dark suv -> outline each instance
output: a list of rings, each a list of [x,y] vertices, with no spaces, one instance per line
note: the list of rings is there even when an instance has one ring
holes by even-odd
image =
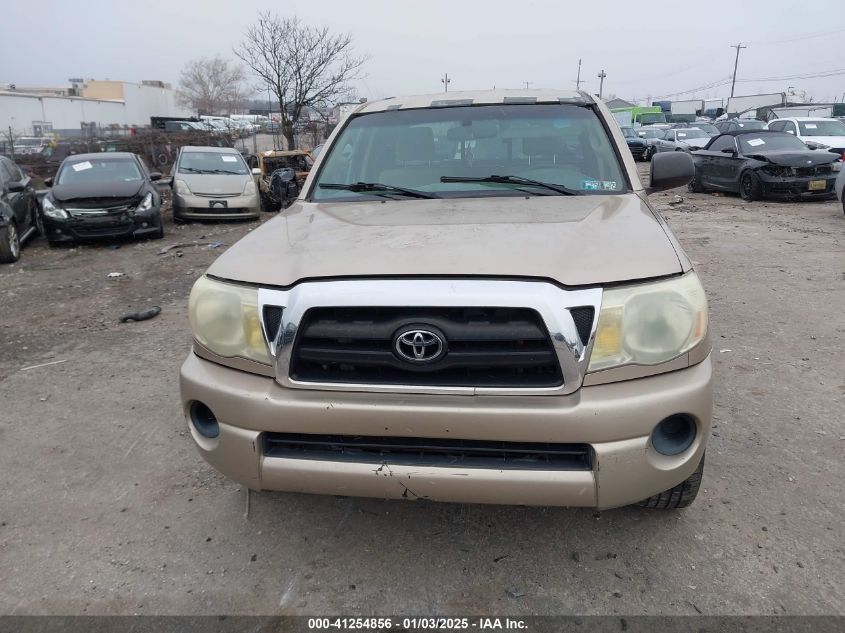
[[[37,204],[36,195],[30,179],[16,164],[6,157],[0,156],[0,263],[11,263],[19,260],[22,242],[37,234]]]

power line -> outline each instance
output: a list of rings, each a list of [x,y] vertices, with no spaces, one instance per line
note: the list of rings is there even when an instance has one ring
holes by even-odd
[[[767,40],[756,42],[751,42],[748,44],[761,45],[769,45],[793,42],[822,37],[845,32],[845,29],[840,28],[833,30],[807,34],[800,36],[777,40]]]
[[[778,81],[783,81],[795,79],[807,79],[829,77],[845,74],[845,69],[831,69],[833,70],[821,71],[815,73],[803,75],[799,74],[775,77],[769,77],[754,79],[738,79],[737,82],[755,82]]]

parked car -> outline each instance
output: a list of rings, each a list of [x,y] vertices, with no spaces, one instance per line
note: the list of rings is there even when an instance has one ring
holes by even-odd
[[[665,134],[665,140],[673,145],[673,151],[690,151],[702,148],[709,142],[712,137],[706,132],[698,128],[679,128],[667,130]]]
[[[661,151],[671,151],[675,149],[675,144],[665,140],[667,130],[658,128],[654,126],[647,126],[636,129],[636,134],[646,142],[646,149],[643,156],[643,160],[649,161],[653,155]]]
[[[172,169],[172,199],[174,220],[179,222],[191,219],[254,219],[260,216],[260,206],[256,180],[257,170],[251,170],[240,153],[232,148],[182,146]]]
[[[39,232],[38,214],[36,194],[29,177],[9,158],[0,155],[0,263],[13,263],[20,258],[22,244]]]
[[[724,133],[740,131],[745,131],[762,130],[766,129],[766,122],[751,119],[734,118],[714,122],[714,125],[720,133]]]
[[[16,156],[26,156],[41,155],[45,154],[48,149],[54,141],[52,138],[42,137],[18,137],[14,139],[13,148]]]
[[[246,157],[247,163],[259,176],[258,183],[261,207],[264,211],[277,211],[283,208],[297,196],[314,162],[314,156],[306,150],[296,150],[269,150]],[[286,186],[282,188],[271,186],[273,174],[277,171],[283,169],[292,169],[295,175],[294,179],[286,180]],[[279,191],[285,195],[279,197]]]
[[[716,126],[709,122],[697,122],[681,123],[672,124],[672,128],[695,128],[703,131],[709,135],[707,136],[713,137],[720,134],[719,130]]]
[[[164,130],[170,132],[191,132],[198,131],[207,132],[209,128],[201,122],[191,121],[164,121]]]
[[[825,150],[836,153],[845,159],[845,123],[836,119],[828,118],[794,117],[795,118],[777,119],[768,123],[768,130],[779,131],[794,135],[805,143],[810,149],[819,150]]]
[[[604,105],[581,91],[537,91],[529,102],[502,90],[371,101],[344,120],[321,154],[320,167],[287,212],[258,227],[224,253],[195,284],[188,302],[194,345],[181,370],[182,411],[198,450],[210,464],[248,488],[439,501],[610,507],[640,502],[651,508],[678,508],[692,503],[700,485],[711,420],[711,369],[707,303],[700,281],[669,227],[649,204],[645,194],[685,185],[693,175],[693,158],[679,151],[654,156],[649,186],[645,189],[617,125]],[[442,135],[463,149],[436,161],[435,140]]]
[[[845,213],[845,169],[841,169],[835,183],[835,189],[837,197],[843,207],[843,213]]]
[[[647,145],[646,141],[638,135],[636,129],[629,127],[622,127],[622,133],[629,149],[635,160],[646,160]]]
[[[834,183],[842,164],[841,158],[834,153],[809,150],[803,142],[790,134],[766,130],[731,132],[716,137],[702,150],[693,152],[696,168],[695,179],[688,185],[691,192],[718,190],[736,192],[746,201],[758,200],[765,197],[810,198],[828,199],[834,196]]]
[[[45,236],[50,244],[100,238],[161,238],[165,234],[161,214],[161,197],[154,183],[162,177],[159,172],[149,171],[143,160],[135,154],[126,152],[109,152],[72,155],[63,160],[54,178],[44,179],[50,189],[41,200],[41,215]]]

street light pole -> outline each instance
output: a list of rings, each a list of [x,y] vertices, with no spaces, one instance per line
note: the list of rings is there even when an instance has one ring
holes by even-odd
[[[576,90],[580,90],[580,74],[582,61],[579,57],[578,64],[578,68],[576,82]]]
[[[603,82],[606,76],[604,69],[602,69],[600,73],[597,75],[600,80],[599,99],[602,99],[603,91]]]
[[[449,79],[448,73],[444,73],[443,79],[442,77],[440,82],[444,84],[444,92],[448,92],[448,88],[451,81],[450,77]]]

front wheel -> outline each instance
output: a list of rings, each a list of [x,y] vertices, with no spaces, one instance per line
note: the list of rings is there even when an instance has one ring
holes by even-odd
[[[19,260],[20,256],[20,238],[14,221],[12,219],[7,226],[0,228],[0,263],[13,263]]]
[[[158,229],[148,237],[152,239],[162,239],[164,236],[164,229],[163,220],[159,214],[156,227]]]
[[[762,188],[758,177],[753,172],[747,171],[742,174],[740,181],[740,195],[742,199],[749,202],[759,200],[762,196]]]
[[[701,183],[701,177],[699,169],[695,169],[693,178],[688,184],[688,191],[691,193],[703,193],[704,189]]]
[[[655,509],[675,509],[688,507],[695,499],[698,493],[702,480],[705,460],[703,455],[702,458],[694,472],[684,481],[670,489],[648,498],[638,503],[637,505],[648,508]]]

